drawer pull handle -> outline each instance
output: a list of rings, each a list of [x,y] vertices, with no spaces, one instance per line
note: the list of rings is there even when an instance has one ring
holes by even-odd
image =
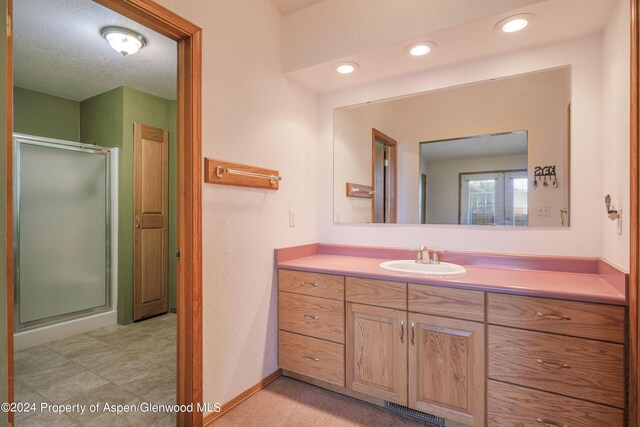
[[[303,285],[314,287],[318,287],[319,285],[318,283],[310,282],[303,282]]]
[[[309,314],[302,316],[306,319],[311,320],[318,320],[319,317],[311,315],[307,315]]]
[[[544,314],[540,312],[537,312],[536,315],[541,318],[551,320],[571,320],[571,317],[563,315],[555,314]]]
[[[305,359],[310,360],[315,362],[319,362],[319,359],[312,357],[311,356],[303,355],[302,357]]]
[[[547,362],[543,360],[538,358],[536,361],[537,363],[542,365],[548,368],[559,369],[571,369],[570,365],[564,364],[566,363],[559,364],[557,363]]]
[[[542,418],[536,418],[536,422],[537,422],[544,425],[546,427],[568,427],[564,424],[559,424],[552,421],[547,420]]]
[[[404,322],[405,321],[401,320],[400,325],[400,339],[401,343],[404,343]]]
[[[413,321],[411,324],[411,340],[410,340],[412,345],[415,345],[415,324]]]

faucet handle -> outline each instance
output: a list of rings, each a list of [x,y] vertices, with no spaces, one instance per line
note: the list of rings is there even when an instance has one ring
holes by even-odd
[[[425,250],[425,246],[423,245],[421,245],[417,250],[416,258],[415,262],[418,263],[423,262],[423,251]]]
[[[446,250],[442,249],[433,249],[432,262],[435,264],[439,264],[440,262],[439,255],[437,254],[442,254],[442,255],[446,253]]]

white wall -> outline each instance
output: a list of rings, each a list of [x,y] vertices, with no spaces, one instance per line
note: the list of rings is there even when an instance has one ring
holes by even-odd
[[[359,225],[333,224],[333,188],[325,182],[320,187],[320,217],[319,240],[323,242],[415,247],[425,244],[435,247],[463,250],[593,256],[602,256],[602,216],[596,212],[602,210],[602,179],[603,175],[602,154],[602,78],[602,35],[593,35],[588,37],[503,55],[423,73],[388,80],[334,93],[325,94],[320,97],[320,165],[332,165],[333,149],[333,109],[339,107],[516,74],[567,65],[572,65],[572,114],[571,201],[572,215],[570,228],[538,228],[488,227],[472,226],[468,227],[425,225],[410,226],[377,224]]]
[[[283,65],[285,72],[289,72],[382,46],[396,41],[405,40],[446,28],[538,3],[544,0],[484,0],[462,1],[440,0],[404,0],[400,1],[378,0],[324,0],[309,7],[288,15],[285,21],[285,55]]]
[[[315,96],[289,83],[281,71],[282,18],[268,0],[239,1],[235,0],[160,0],[160,3],[203,28],[203,156],[277,169],[283,178],[278,191],[203,184],[203,248],[204,402],[226,402],[277,369],[277,329],[276,284],[274,280],[273,248],[317,242],[317,113]],[[291,209],[296,210],[297,226],[289,229],[287,212]]]
[[[630,87],[629,28],[630,16],[629,1],[619,0],[605,29],[604,36],[603,53],[603,125],[602,152],[604,167],[602,203],[600,210],[604,230],[603,241],[603,257],[624,268],[628,268],[629,264],[630,233],[629,226],[630,219],[629,212],[630,204],[629,171],[630,101],[629,91]],[[610,193],[615,207],[622,210],[621,234],[618,234],[618,224],[606,218],[604,207],[604,195]]]

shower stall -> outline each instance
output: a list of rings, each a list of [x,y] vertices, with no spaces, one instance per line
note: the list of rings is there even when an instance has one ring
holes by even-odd
[[[27,347],[115,323],[115,260],[117,205],[117,149],[24,135],[14,135],[14,283],[14,319],[16,348]]]

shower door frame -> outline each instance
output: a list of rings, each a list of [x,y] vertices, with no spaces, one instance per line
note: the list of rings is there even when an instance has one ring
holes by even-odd
[[[13,225],[14,283],[14,313],[19,313],[20,305],[20,289],[19,285],[20,279],[19,269],[20,261],[19,249],[20,235],[20,196],[21,168],[20,164],[21,150],[18,146],[23,143],[41,147],[60,149],[65,149],[78,152],[96,154],[105,156],[106,168],[106,192],[105,199],[106,209],[105,213],[106,217],[105,238],[106,243],[105,258],[106,265],[105,278],[105,304],[100,306],[85,309],[65,314],[60,314],[42,319],[35,320],[21,324],[19,320],[20,316],[14,314],[14,333],[31,330],[35,327],[45,326],[65,320],[70,320],[109,311],[112,307],[111,295],[112,281],[112,223],[111,218],[112,180],[112,152],[110,148],[48,138],[22,134],[13,134],[13,142],[14,188]]]
[[[202,187],[201,116],[202,32],[201,28],[151,0],[93,0],[96,2],[177,42],[178,48],[177,144],[178,148],[178,245],[180,252],[177,274],[177,404],[182,405],[194,404],[194,412],[177,412],[177,424],[181,426],[202,426],[203,414],[197,404],[203,402],[202,371]],[[7,400],[12,403],[14,399],[13,323],[13,198],[13,148],[11,143],[13,131],[13,0],[7,0],[6,93],[6,128],[5,143],[7,168],[6,173],[6,269],[7,288],[6,303],[6,354]],[[9,412],[7,418],[8,425],[13,425],[13,413]]]

